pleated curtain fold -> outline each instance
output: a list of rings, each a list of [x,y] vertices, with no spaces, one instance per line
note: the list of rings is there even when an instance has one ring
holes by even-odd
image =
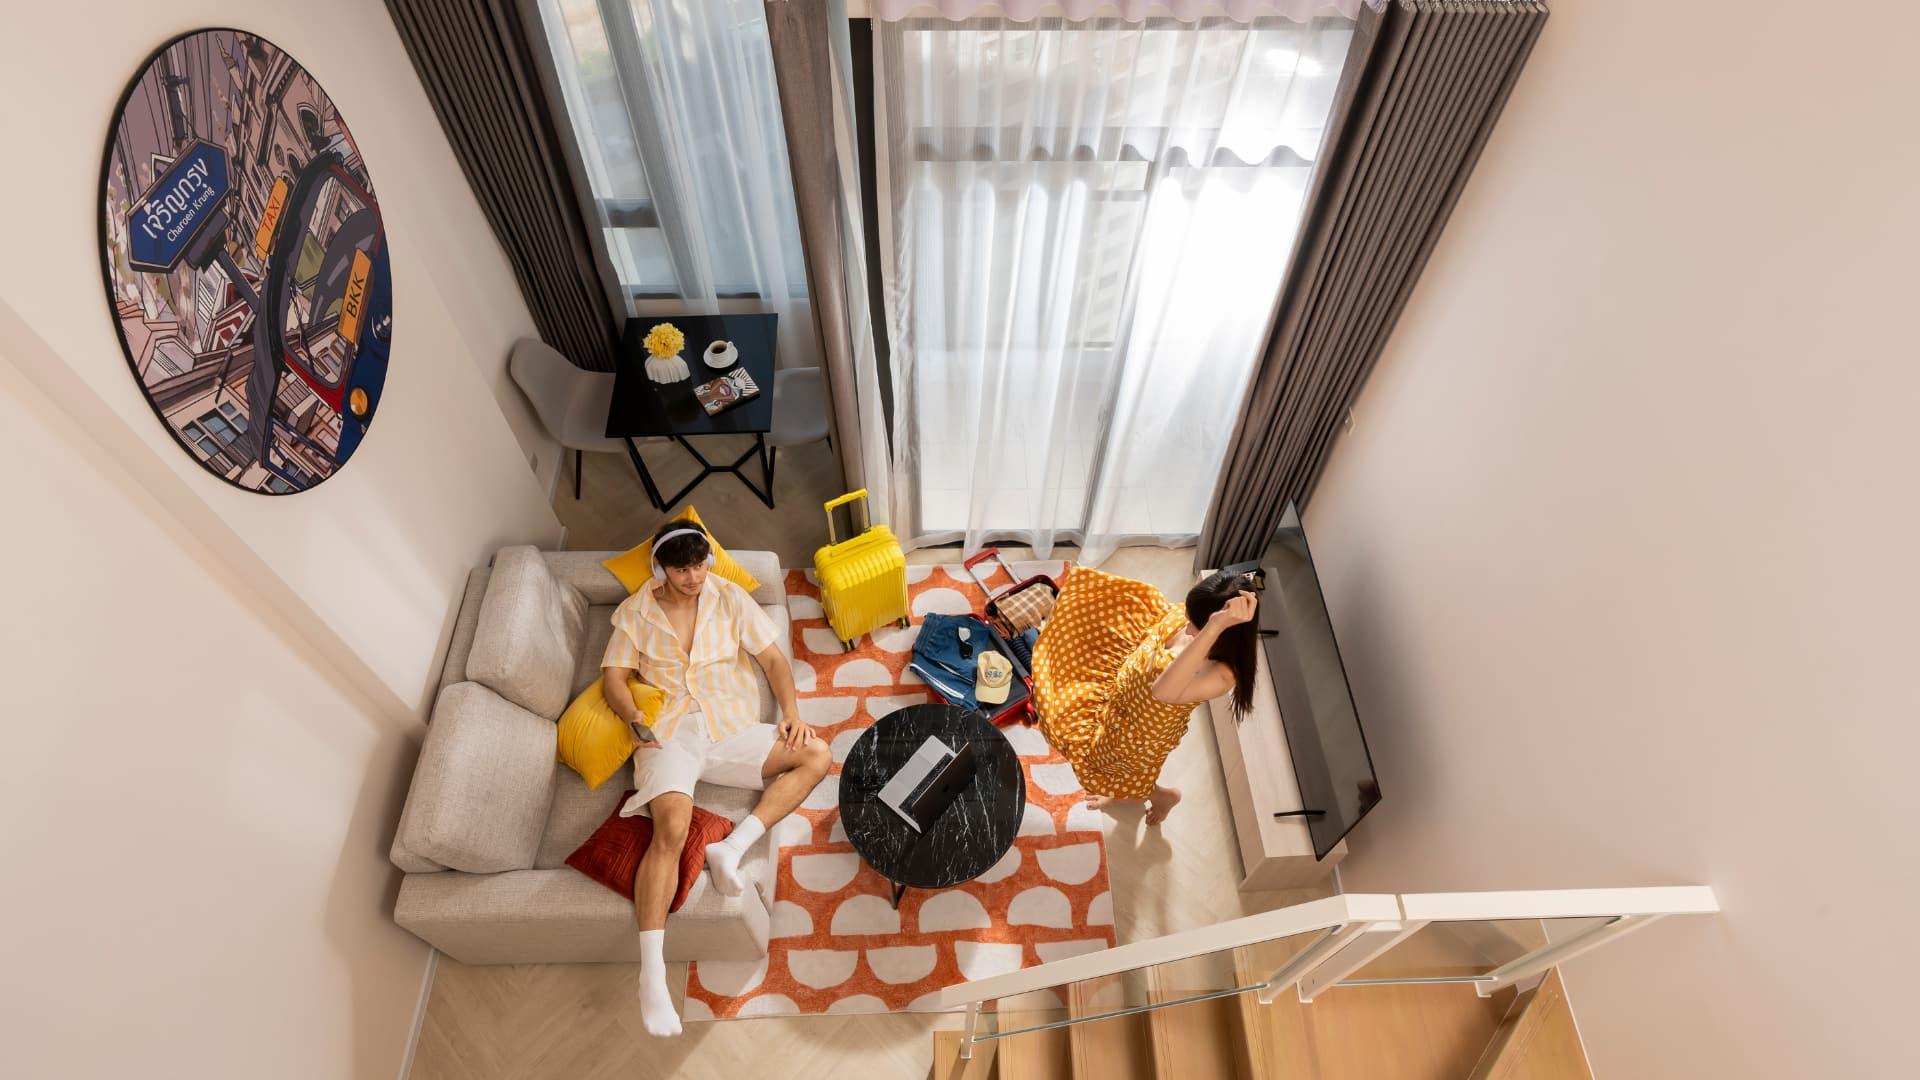
[[[887,452],[881,430],[863,431],[859,357],[872,358],[871,320],[866,311],[867,284],[855,225],[860,219],[855,178],[845,175],[836,126],[849,138],[853,125],[841,115],[851,107],[846,86],[836,96],[835,77],[845,78],[836,61],[833,35],[846,35],[844,4],[828,0],[765,0],[766,21],[780,100],[811,305],[828,395],[829,426],[847,491],[869,487],[867,460],[873,457],[884,473]],[[870,499],[878,520],[885,520],[885,498]]]
[[[451,146],[492,230],[504,250],[542,339],[583,368],[614,371],[619,329],[600,272],[590,233],[592,216],[583,208],[565,155],[569,133],[560,126],[563,110],[543,89],[536,56],[547,47],[527,7],[515,0],[387,0],[387,7]]]
[[[1321,160],[1306,198],[1306,216],[1258,367],[1241,410],[1201,536],[1195,566],[1214,567],[1255,558],[1266,547],[1289,499],[1304,506],[1324,468],[1333,439],[1389,336],[1549,13],[1539,0],[1392,0],[1383,10],[1362,10]]]

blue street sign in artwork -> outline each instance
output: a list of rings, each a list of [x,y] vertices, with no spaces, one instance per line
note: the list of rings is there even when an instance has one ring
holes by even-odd
[[[228,152],[208,142],[196,141],[176,158],[168,168],[128,211],[129,261],[134,270],[165,273],[173,268],[203,229],[213,219],[230,190]]]

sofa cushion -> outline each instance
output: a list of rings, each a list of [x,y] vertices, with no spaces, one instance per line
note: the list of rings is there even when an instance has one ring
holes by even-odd
[[[557,748],[561,761],[578,773],[592,787],[597,787],[619,770],[636,750],[636,738],[606,699],[603,679],[596,679],[584,688],[562,714],[557,724]],[[652,727],[664,702],[663,692],[630,674],[625,682],[645,726]]]
[[[572,678],[582,642],[587,604],[580,591],[559,581],[535,547],[506,547],[496,555],[466,668],[467,677],[536,715],[552,720],[558,717],[572,696]]]
[[[537,870],[565,867],[567,857],[583,843],[603,821],[624,803],[619,790],[631,787],[631,771],[626,772],[629,781],[604,783],[599,789],[589,789],[577,774],[563,766],[556,766],[553,798],[544,833],[533,864]],[[744,818],[758,802],[761,792],[723,787],[702,782],[695,785],[694,804],[736,823]]]
[[[463,964],[495,964],[635,962],[639,959],[632,904],[566,866],[555,869],[476,875],[455,872],[404,875],[394,913],[395,921]],[[681,910],[667,917],[664,957],[668,962],[695,960],[756,960],[766,955],[770,926],[763,882],[771,877],[771,862],[764,840],[755,844],[742,864],[742,875],[752,872],[757,886],[729,899],[709,886],[709,875],[701,875]]]
[[[791,620],[787,607],[783,604],[777,607],[762,608],[776,629],[776,641],[781,651],[792,661]],[[778,719],[778,702],[773,693],[765,673],[758,663],[753,663],[752,668],[759,689],[761,709],[760,720],[764,723],[775,723]]]
[[[472,648],[479,620],[479,615],[491,573],[490,568],[483,567],[471,571],[456,616],[455,625],[451,635],[436,694],[457,683],[467,681],[466,662]]]
[[[620,815],[617,808],[578,849],[567,856],[566,864],[628,900],[633,900],[635,877],[640,862],[651,843],[654,823],[650,817]],[[669,914],[680,910],[704,868],[706,847],[725,838],[732,829],[732,822],[696,805],[693,809],[685,841],[680,853],[678,883],[668,909]],[[636,792],[629,787],[624,793],[629,798]]]
[[[756,603],[766,606],[778,606],[785,609],[787,597],[784,582],[784,575],[779,566],[778,556],[771,552],[761,551],[734,551],[732,555],[741,568],[759,583],[750,593]]]
[[[398,846],[414,856],[448,868],[477,874],[533,867],[554,794],[554,725],[472,682],[454,685],[439,695],[403,813]]]
[[[611,619],[618,606],[595,604],[587,609],[581,647],[577,657],[571,685],[575,696],[602,677],[602,662],[613,631]]]
[[[695,508],[689,506],[672,521],[697,526],[706,533],[713,555],[712,572],[752,592],[760,587],[761,582],[747,571],[722,544],[715,533],[702,521]],[[627,551],[604,560],[603,566],[617,577],[629,593],[636,592],[653,578],[654,571],[651,559],[652,537]]]

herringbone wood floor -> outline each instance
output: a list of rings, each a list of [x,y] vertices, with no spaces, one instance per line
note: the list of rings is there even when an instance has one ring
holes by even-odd
[[[958,1026],[958,1017],[917,1014],[756,1019],[693,1023],[679,1040],[652,1040],[640,1028],[635,995],[636,967],[622,964],[470,967],[440,958],[411,1075],[416,1080],[566,1080],[678,1078],[926,1077],[932,1063],[932,1029]],[[1210,721],[1198,712],[1162,776],[1186,796],[1162,828],[1146,828],[1137,809],[1116,810],[1106,825],[1118,939],[1124,943],[1330,894],[1331,882],[1318,889],[1281,893],[1239,893],[1240,870]],[[781,509],[770,512],[725,475],[708,479],[693,499],[728,546],[775,550],[785,565],[807,565],[825,530],[817,521],[819,503],[835,494],[831,459],[822,444],[784,454],[776,482]],[[579,549],[625,547],[642,538],[662,517],[646,505],[629,464],[605,455],[588,458],[585,501],[573,502],[568,472],[555,506],[570,529],[570,545]],[[1119,551],[1102,569],[1152,582],[1177,598],[1191,581],[1191,552],[1138,548]],[[916,564],[958,563],[961,555],[951,548],[912,552]],[[676,446],[649,445],[648,460],[680,452]],[[684,987],[685,965],[673,965],[676,984]]]

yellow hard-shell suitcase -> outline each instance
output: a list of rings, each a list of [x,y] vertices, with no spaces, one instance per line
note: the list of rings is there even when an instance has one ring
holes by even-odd
[[[849,652],[858,637],[891,622],[903,626],[910,625],[904,554],[898,541],[886,526],[870,526],[866,510],[867,492],[863,489],[824,503],[828,519],[829,543],[817,551],[813,562],[822,592],[822,605],[836,637]]]

